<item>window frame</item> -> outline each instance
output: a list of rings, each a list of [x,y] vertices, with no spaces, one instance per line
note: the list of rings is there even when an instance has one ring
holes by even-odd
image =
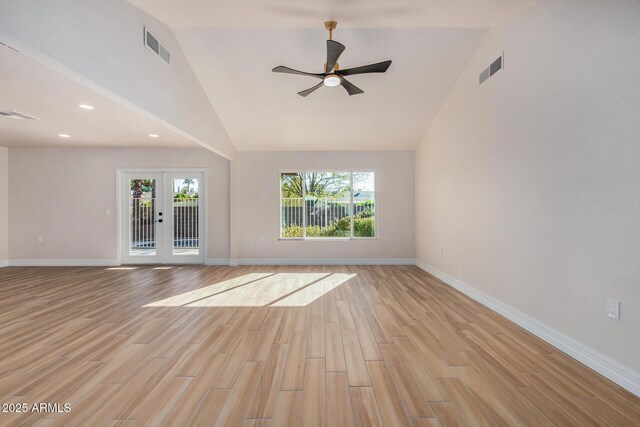
[[[379,223],[377,199],[378,176],[378,172],[376,168],[354,169],[350,169],[338,168],[334,169],[318,168],[307,168],[305,169],[282,169],[278,171],[278,197],[279,223],[278,240],[285,241],[339,241],[362,240],[379,240]],[[350,204],[351,208],[350,223],[350,237],[306,237],[306,194],[305,177],[303,177],[302,188],[303,209],[302,212],[302,237],[282,237],[282,184],[281,182],[282,174],[293,173],[300,174],[313,173],[311,172],[334,173],[350,173]],[[373,196],[375,218],[374,225],[374,237],[358,237],[354,236],[354,223],[353,206],[354,200],[353,173],[374,173],[374,198]]]

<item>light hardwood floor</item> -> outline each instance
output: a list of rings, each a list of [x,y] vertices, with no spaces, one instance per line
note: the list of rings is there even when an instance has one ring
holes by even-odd
[[[71,403],[70,413],[0,414],[0,425],[115,425],[334,426],[451,426],[640,425],[640,399],[477,303],[413,266],[193,267],[137,267],[130,269],[88,268],[6,268],[0,270],[0,403]]]

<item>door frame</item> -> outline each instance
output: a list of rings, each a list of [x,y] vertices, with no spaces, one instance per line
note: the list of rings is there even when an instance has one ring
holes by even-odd
[[[206,168],[116,168],[116,217],[117,265],[123,265],[123,248],[124,242],[128,240],[128,229],[124,226],[128,224],[127,214],[124,210],[123,197],[123,176],[127,173],[160,173],[163,177],[163,189],[166,185],[166,173],[203,173],[203,192],[199,195],[201,207],[202,223],[202,236],[199,236],[200,247],[203,255],[202,262],[192,263],[191,264],[205,265],[208,258],[208,198],[206,193],[208,184],[208,176]],[[173,259],[171,263],[179,264]],[[163,206],[163,211],[166,211],[166,206]],[[166,242],[168,240],[167,236],[164,236]],[[165,205],[169,202],[165,200]]]

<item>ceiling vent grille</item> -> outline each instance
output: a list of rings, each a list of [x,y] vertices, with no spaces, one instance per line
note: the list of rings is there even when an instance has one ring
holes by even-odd
[[[160,41],[145,27],[144,30],[144,42],[146,47],[153,52],[169,65],[170,63],[170,53]]]
[[[479,76],[479,84],[482,84],[501,69],[503,68],[503,64],[504,54],[503,54],[495,60],[491,65],[481,72]]]
[[[36,117],[32,116],[13,110],[0,110],[0,117],[7,117],[12,119],[23,120],[40,120]]]

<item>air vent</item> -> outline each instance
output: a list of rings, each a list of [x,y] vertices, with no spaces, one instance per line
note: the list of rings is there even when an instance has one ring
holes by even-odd
[[[23,120],[39,120],[39,118],[28,115],[14,110],[0,110],[0,116],[3,117],[7,117],[12,119]]]
[[[499,57],[488,67],[480,73],[479,78],[479,84],[483,83],[501,69],[503,68],[503,62],[504,54]]]
[[[144,41],[146,47],[157,55],[164,61],[168,64],[170,63],[170,53],[158,39],[145,27],[144,30]]]

